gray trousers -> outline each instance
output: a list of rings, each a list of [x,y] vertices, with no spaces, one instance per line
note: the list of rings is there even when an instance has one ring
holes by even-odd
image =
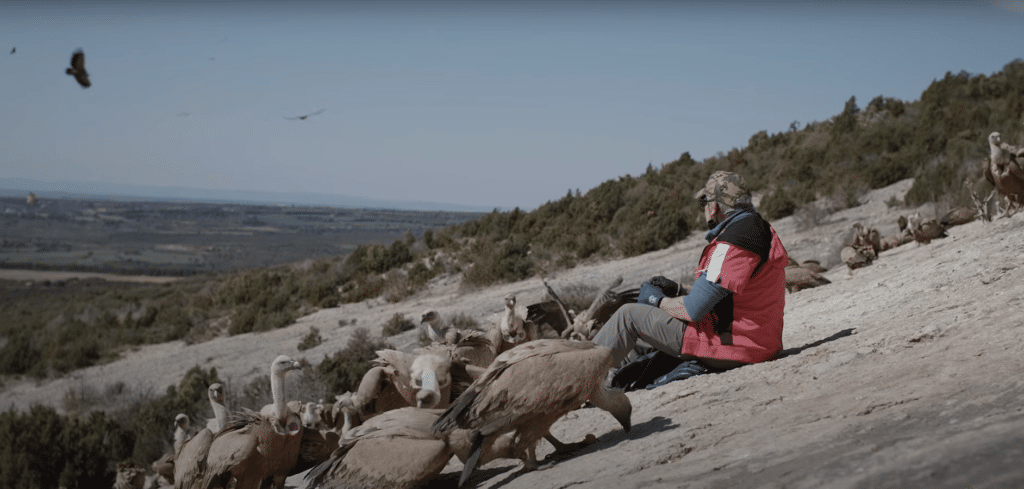
[[[597,345],[611,349],[613,357],[613,366],[619,367],[634,349],[639,339],[660,351],[675,357],[684,358],[680,353],[682,345],[686,323],[672,316],[667,312],[659,308],[644,304],[625,304],[619,308],[601,328],[592,341]]]
[[[737,367],[745,364],[744,362],[697,357],[681,354],[682,344],[687,323],[659,308],[644,304],[625,304],[618,309],[592,340],[596,345],[608,348],[612,351],[614,368],[620,367],[627,359],[631,360],[635,355],[631,355],[638,341],[645,343],[666,354],[685,360],[699,360],[706,366],[723,370]]]

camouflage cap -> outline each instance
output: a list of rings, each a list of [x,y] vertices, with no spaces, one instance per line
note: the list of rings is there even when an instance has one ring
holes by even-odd
[[[716,171],[709,178],[704,188],[700,190],[695,194],[695,199],[703,195],[710,201],[716,201],[734,207],[738,204],[751,204],[751,193],[747,190],[745,181],[743,177],[736,173],[724,171]]]

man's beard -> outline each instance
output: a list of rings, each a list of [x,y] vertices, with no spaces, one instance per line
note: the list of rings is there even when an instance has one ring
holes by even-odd
[[[708,229],[711,230],[713,230],[716,225],[718,224],[717,221],[713,220],[707,220]]]

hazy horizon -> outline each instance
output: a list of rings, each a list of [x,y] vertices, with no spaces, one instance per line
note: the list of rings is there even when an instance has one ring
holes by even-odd
[[[0,197],[26,198],[30,192],[39,199],[52,198],[118,200],[141,200],[157,202],[220,203],[310,206],[319,207],[364,208],[418,211],[461,212],[474,213],[490,212],[495,209],[440,202],[389,201],[350,196],[313,193],[290,193],[284,192],[211,189],[201,189],[172,186],[153,186],[118,184],[93,184],[86,182],[59,181],[47,182],[29,179],[13,179],[0,177]]]

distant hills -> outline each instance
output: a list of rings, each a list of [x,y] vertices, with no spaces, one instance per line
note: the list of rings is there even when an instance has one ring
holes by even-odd
[[[70,198],[74,199],[95,198],[110,200],[131,200],[240,203],[247,204],[285,204],[356,208],[390,209],[418,211],[491,212],[494,207],[476,206],[437,202],[416,202],[380,200],[349,196],[307,192],[294,193],[258,191],[216,190],[169,186],[155,186],[73,181],[43,181],[19,178],[0,178],[0,196],[24,196],[31,191],[38,198]]]

